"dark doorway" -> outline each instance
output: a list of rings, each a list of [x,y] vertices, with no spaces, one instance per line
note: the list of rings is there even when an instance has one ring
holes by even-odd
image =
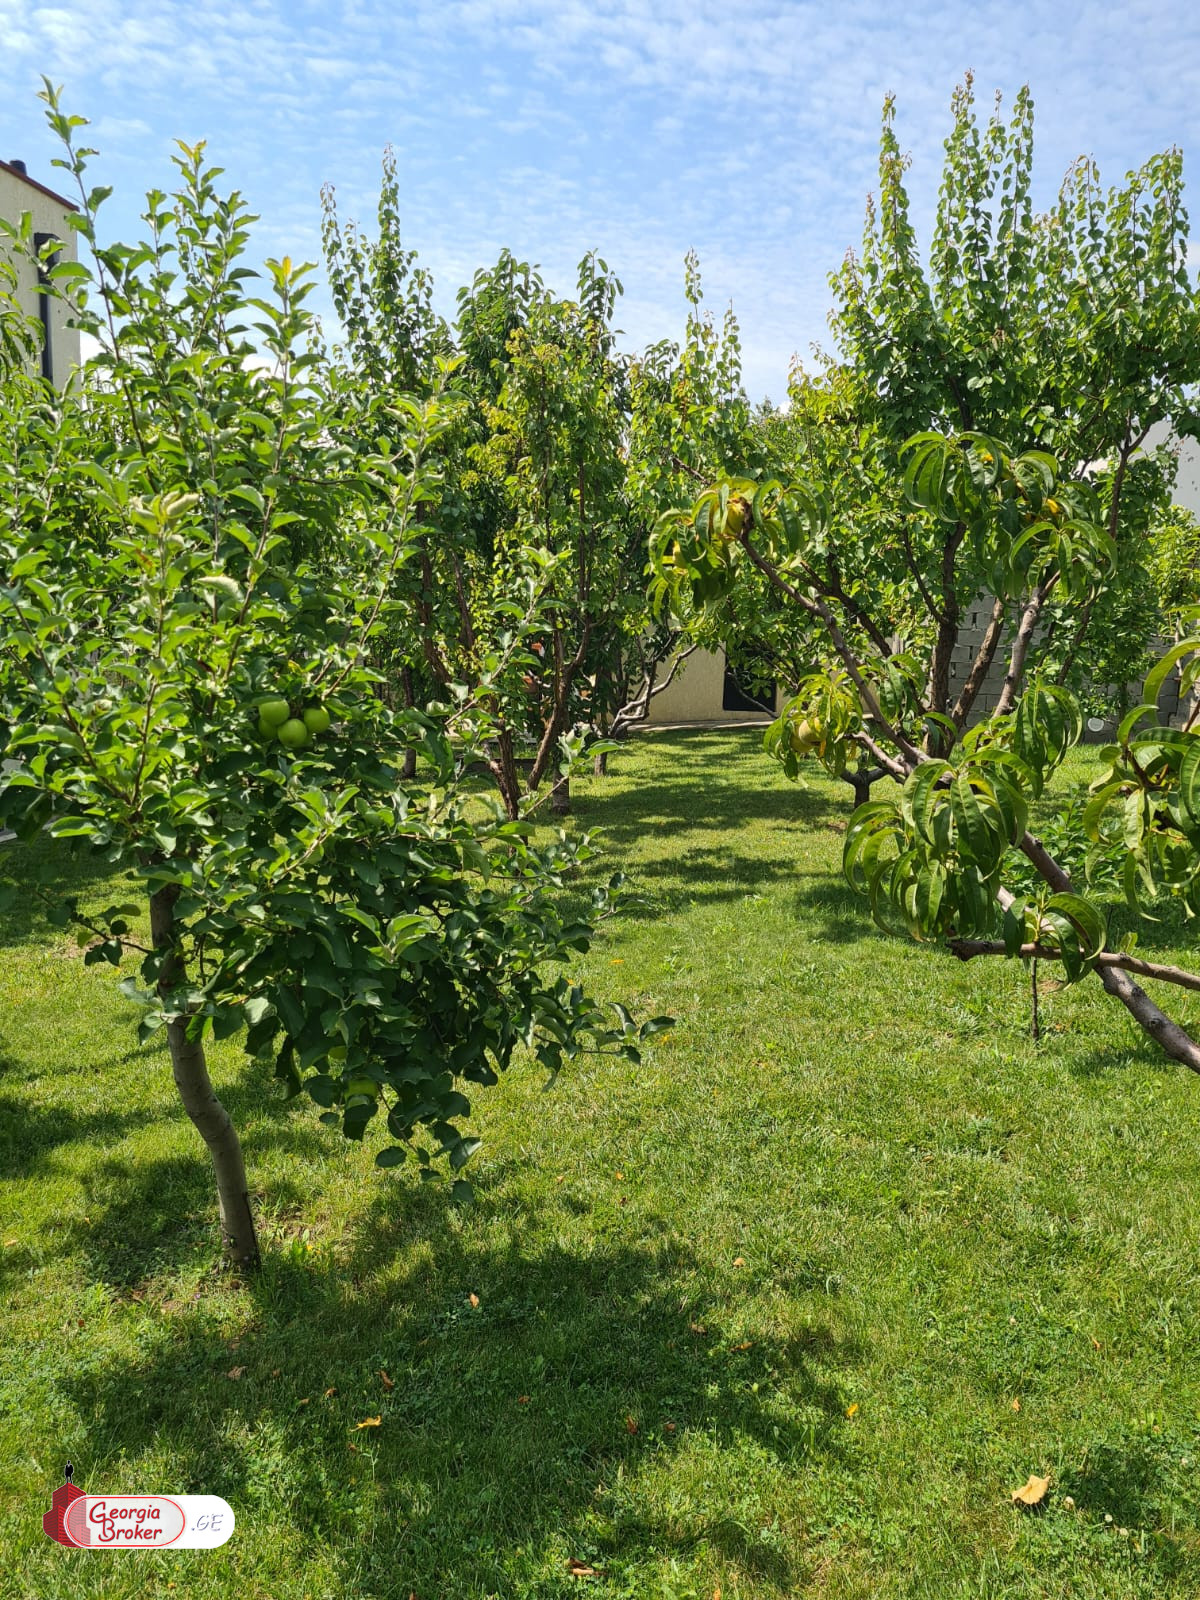
[[[725,662],[722,702],[722,710],[738,712],[755,712],[775,716],[776,685],[773,679],[765,679],[755,676],[749,692],[743,688],[726,656]]]

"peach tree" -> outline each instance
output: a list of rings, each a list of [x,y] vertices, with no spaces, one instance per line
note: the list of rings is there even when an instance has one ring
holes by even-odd
[[[1107,885],[1116,879],[1138,918],[1174,899],[1189,917],[1200,911],[1200,741],[1194,709],[1180,727],[1161,724],[1156,699],[1168,672],[1178,668],[1185,705],[1200,677],[1200,637],[1178,640],[1148,674],[1140,702],[1124,716],[1068,843],[1071,870],[1030,826],[1030,808],[1082,731],[1077,697],[1036,670],[1035,629],[1046,601],[1087,607],[1114,581],[1119,554],[1089,482],[1064,478],[1053,455],[1037,450],[1014,454],[994,437],[927,433],[907,441],[904,488],[909,500],[945,527],[962,529],[960,543],[998,597],[1021,618],[996,712],[964,730],[927,702],[928,662],[878,651],[870,634],[838,614],[811,574],[830,529],[827,506],[812,486],[726,479],[710,487],[690,509],[665,514],[652,545],[655,580],[665,598],[684,592],[695,605],[712,605],[752,572],[767,579],[824,639],[825,658],[766,733],[766,746],[795,778],[805,757],[818,759],[833,776],[861,757],[897,782],[895,795],[858,806],[845,833],[844,872],[883,928],[946,947],[964,961],[984,956],[1057,961],[1068,984],[1093,975],[1169,1055],[1200,1072],[1200,1045],[1135,980],[1200,990],[1200,975],[1134,954],[1136,936],[1110,941]],[[930,754],[930,730],[944,732],[948,756]]]
[[[581,920],[560,911],[554,889],[590,853],[586,840],[535,846],[529,826],[465,798],[458,781],[465,756],[435,715],[390,705],[371,663],[372,642],[394,619],[398,576],[412,556],[416,527],[436,522],[441,491],[434,447],[454,414],[453,374],[445,365],[423,399],[391,393],[362,430],[370,449],[339,445],[325,360],[307,307],[308,270],[275,260],[260,285],[244,258],[252,220],[238,194],[222,195],[201,147],[180,147],[178,192],[147,196],[145,240],[133,246],[101,242],[96,219],[106,191],[86,185],[87,150],[47,84],[48,113],[81,196],[77,224],[95,264],[50,267],[51,284],[101,350],[63,394],[10,365],[0,385],[0,751],[0,824],[133,875],[140,889],[130,903],[53,904],[51,918],[88,930],[88,961],[141,960],[122,988],[142,1006],[141,1039],[164,1035],[179,1096],[212,1156],[227,1259],[252,1268],[259,1255],[240,1140],[208,1077],[205,1041],[242,1035],[250,1058],[269,1063],[286,1097],[308,1095],[348,1138],[384,1131],[377,1166],[413,1160],[427,1178],[441,1155],[458,1175],[478,1144],[464,1129],[472,1087],[491,1085],[523,1045],[551,1075],[585,1050],[632,1052],[657,1027],[600,1009],[561,970],[616,902],[603,888]],[[404,782],[400,771],[415,749],[420,776]]]

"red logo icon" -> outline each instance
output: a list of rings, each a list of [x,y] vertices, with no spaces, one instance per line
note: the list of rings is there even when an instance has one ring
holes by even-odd
[[[75,1543],[66,1533],[64,1525],[66,1514],[73,1501],[85,1499],[84,1492],[72,1483],[73,1467],[69,1461],[65,1468],[64,1481],[63,1485],[54,1490],[52,1497],[52,1509],[43,1516],[43,1531],[50,1537],[60,1543],[69,1547],[74,1547]]]

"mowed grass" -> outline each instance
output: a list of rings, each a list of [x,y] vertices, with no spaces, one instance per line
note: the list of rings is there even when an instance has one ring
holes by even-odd
[[[315,1108],[285,1110],[232,1041],[213,1051],[213,1073],[241,1128],[267,1254],[262,1276],[242,1285],[220,1275],[208,1161],[177,1104],[162,1048],[139,1049],[113,974],[92,968],[28,907],[0,926],[3,1341],[0,1347],[0,1596],[180,1595],[261,1600],[558,1597],[771,1600],[775,1597],[1195,1596],[1199,1591],[1200,1080],[1143,1045],[1094,980],[1042,995],[1044,1041],[1030,1042],[1026,978],[1002,961],[970,964],[877,934],[838,874],[849,792],[816,773],[797,788],[764,758],[753,730],[642,735],[605,778],[577,785],[573,826],[604,830],[606,872],[622,867],[648,898],[577,964],[594,991],[679,1025],[640,1065],[593,1059],[546,1091],[529,1065],[477,1100],[476,1206],[457,1210],[443,1186],[373,1169],[373,1153],[319,1127]],[[222,1550],[151,1555],[69,1552],[43,1538],[39,1521],[68,1457],[90,1492],[216,1492],[234,1505],[238,1531]],[[1009,1499],[1032,1472],[1053,1480],[1045,1506],[1026,1514]],[[1174,923],[1153,947],[1195,961]],[[1200,1019],[1200,998],[1167,991],[1178,1015]]]

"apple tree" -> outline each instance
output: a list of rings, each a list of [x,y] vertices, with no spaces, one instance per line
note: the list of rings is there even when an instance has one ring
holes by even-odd
[[[202,147],[180,146],[177,192],[147,196],[145,239],[132,246],[102,242],[97,214],[107,191],[87,186],[88,151],[47,84],[48,115],[81,195],[77,224],[94,262],[52,269],[51,284],[101,350],[64,394],[13,371],[0,382],[0,751],[0,823],[133,874],[141,888],[137,902],[87,905],[77,896],[51,913],[92,933],[89,961],[141,960],[123,988],[142,1005],[141,1038],[165,1034],[175,1085],[212,1158],[227,1259],[249,1269],[259,1256],[241,1144],[208,1076],[204,1041],[243,1033],[248,1056],[270,1064],[285,1096],[308,1095],[348,1138],[384,1131],[379,1167],[415,1160],[425,1178],[442,1155],[459,1174],[478,1143],[464,1131],[471,1085],[488,1086],[524,1046],[551,1075],[585,1050],[631,1051],[659,1026],[604,1012],[560,971],[616,902],[601,889],[584,919],[565,917],[554,890],[589,850],[586,840],[535,846],[529,825],[467,807],[456,783],[459,761],[440,717],[382,696],[372,645],[396,620],[397,575],[419,555],[418,528],[435,524],[443,488],[436,447],[454,420],[453,375],[444,364],[424,395],[387,394],[362,430],[372,448],[349,450],[336,422],[342,399],[313,334],[309,269],[275,260],[261,281],[245,262],[251,219],[238,193],[223,194]],[[402,780],[406,753],[416,749],[418,777]]]

